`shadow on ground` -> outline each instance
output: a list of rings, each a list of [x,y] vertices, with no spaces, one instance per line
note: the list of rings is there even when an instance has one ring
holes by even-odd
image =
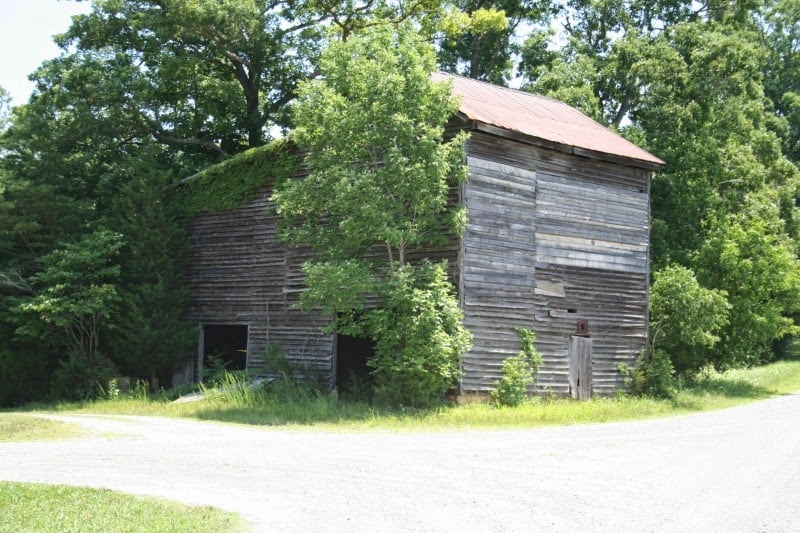
[[[761,386],[755,385],[744,380],[737,380],[723,379],[715,377],[707,377],[696,380],[687,387],[688,390],[698,395],[707,395],[712,394],[741,399],[763,399],[774,395],[775,391]]]

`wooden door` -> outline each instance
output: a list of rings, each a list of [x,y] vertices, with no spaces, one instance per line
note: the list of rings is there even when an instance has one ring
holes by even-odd
[[[569,373],[570,393],[572,398],[580,400],[590,398],[592,393],[592,346],[591,337],[574,335],[570,338],[569,355],[570,366]]]

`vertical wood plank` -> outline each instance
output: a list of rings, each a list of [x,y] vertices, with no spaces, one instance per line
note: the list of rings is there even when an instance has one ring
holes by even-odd
[[[592,342],[591,337],[574,335],[570,338],[569,357],[570,364],[569,371],[570,393],[573,398],[579,400],[590,399],[592,392]]]
[[[198,383],[201,383],[203,379],[203,372],[204,356],[205,348],[204,343],[205,337],[204,332],[204,328],[201,324],[198,329],[199,333],[198,342],[197,359],[196,374],[197,374],[196,378]]]

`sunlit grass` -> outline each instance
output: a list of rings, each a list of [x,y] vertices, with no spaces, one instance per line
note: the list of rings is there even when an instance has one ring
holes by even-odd
[[[723,373],[706,372],[690,383],[684,383],[675,398],[666,400],[622,395],[579,402],[570,399],[533,397],[518,407],[498,407],[489,403],[474,403],[460,406],[445,405],[429,409],[392,409],[363,402],[343,401],[301,385],[287,384],[268,389],[261,387],[247,387],[235,379],[223,385],[222,390],[210,390],[204,400],[180,404],[152,398],[120,398],[113,400],[42,407],[48,410],[109,414],[129,414],[180,417],[254,425],[288,427],[319,428],[327,430],[432,430],[448,428],[504,428],[593,423],[661,417],[724,408],[776,395],[800,390],[800,360],[788,360],[750,369],[734,370]]]
[[[155,498],[132,496],[108,490],[28,483],[0,482],[0,531],[49,533],[101,531],[106,532],[137,532],[141,531],[166,532],[227,532],[246,531],[247,527],[236,514],[226,512],[210,507],[191,507]]]
[[[0,418],[0,442],[50,440],[78,437],[86,433],[82,429],[75,425],[17,413],[1,413]]]

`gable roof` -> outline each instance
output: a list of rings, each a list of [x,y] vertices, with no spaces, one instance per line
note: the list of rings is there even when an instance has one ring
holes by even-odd
[[[580,155],[619,162],[619,158],[632,165],[650,169],[655,169],[666,163],[565,103],[530,93],[437,71],[432,78],[437,81],[448,80],[452,82],[453,95],[460,97],[460,112],[468,119],[477,123],[479,129],[502,135],[496,128],[516,133],[533,140],[539,140],[554,148]]]

